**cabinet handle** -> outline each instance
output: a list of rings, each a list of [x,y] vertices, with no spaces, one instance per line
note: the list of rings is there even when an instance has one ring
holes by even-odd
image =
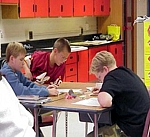
[[[101,5],[101,11],[104,11],[104,7],[105,6]]]
[[[63,12],[63,5],[61,5],[61,12]]]
[[[37,12],[37,5],[35,5],[35,12]]]
[[[70,59],[73,59],[73,56],[70,56]]]
[[[77,53],[77,62],[79,62],[79,55]]]
[[[35,10],[35,5],[33,3],[33,13]]]
[[[85,12],[85,4],[84,7],[83,11]]]
[[[71,68],[70,71],[73,71],[73,68]]]
[[[115,48],[115,54],[117,54],[117,48]]]

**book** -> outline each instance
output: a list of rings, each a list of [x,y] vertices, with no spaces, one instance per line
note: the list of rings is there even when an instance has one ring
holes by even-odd
[[[21,96],[17,96],[17,97],[21,103],[28,103],[41,104],[51,101],[51,98],[49,97],[41,97],[34,95],[19,95]]]

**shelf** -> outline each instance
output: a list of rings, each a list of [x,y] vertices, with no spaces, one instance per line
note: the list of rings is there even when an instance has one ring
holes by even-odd
[[[2,9],[2,19],[18,19],[19,18],[18,11],[18,6],[19,5],[15,4],[8,5],[3,4],[1,5]]]

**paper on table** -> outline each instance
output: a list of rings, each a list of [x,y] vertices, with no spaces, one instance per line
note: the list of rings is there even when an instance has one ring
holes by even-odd
[[[87,90],[92,91],[94,88],[95,87],[86,87]]]
[[[97,98],[90,98],[88,99],[83,100],[73,103],[74,104],[82,105],[91,106],[100,106],[100,105]]]
[[[58,89],[56,90],[60,93],[65,93],[69,92],[70,89]],[[74,93],[81,93],[81,89],[72,89]]]
[[[95,83],[95,86],[93,87],[86,87],[87,90],[91,91],[95,88],[101,89],[99,88],[101,88],[103,83]]]

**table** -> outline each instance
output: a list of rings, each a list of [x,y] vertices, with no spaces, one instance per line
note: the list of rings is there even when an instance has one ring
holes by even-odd
[[[98,137],[98,114],[102,114],[104,112],[110,111],[113,109],[111,108],[101,108],[100,106],[96,107],[90,106],[86,106],[73,104],[71,104],[81,100],[83,100],[79,97],[74,98],[76,99],[68,99],[62,98],[59,96],[57,97],[52,97],[52,102],[49,102],[42,105],[41,109],[53,110],[53,128],[52,137],[56,137],[56,127],[57,115],[57,111],[78,112],[93,113],[94,115],[94,124],[95,128],[94,135],[96,137]],[[59,88],[73,89],[78,88],[82,89],[83,91],[86,90],[86,87],[93,86],[96,84],[92,83],[80,83],[70,82],[66,82],[62,84],[61,85]],[[86,98],[90,98],[91,97],[87,94]],[[62,99],[59,99],[60,98]]]

